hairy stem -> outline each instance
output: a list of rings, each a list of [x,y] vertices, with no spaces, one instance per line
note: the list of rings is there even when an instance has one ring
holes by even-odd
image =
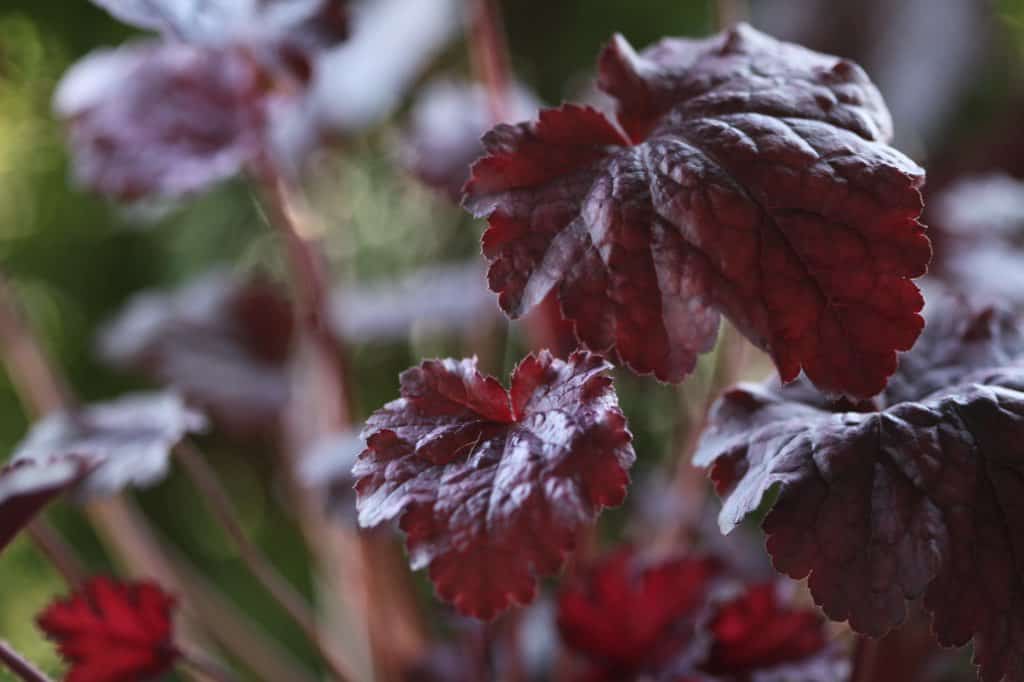
[[[300,337],[295,362],[299,390],[286,422],[292,463],[286,468],[299,513],[300,526],[312,550],[318,555],[322,576],[335,602],[344,598],[349,618],[356,617],[365,626],[377,679],[396,679],[409,662],[423,654],[426,640],[405,574],[392,571],[395,549],[388,538],[370,533],[355,533],[329,523],[323,514],[324,501],[299,484],[296,472],[298,461],[317,439],[352,426],[352,389],[344,359],[344,349],[328,328],[326,313],[330,289],[323,257],[300,217],[291,189],[268,160],[250,169],[262,190],[263,202],[271,225],[281,234],[295,291]],[[344,612],[336,620],[346,620]]]
[[[0,640],[0,661],[20,679],[26,682],[52,682],[49,677],[39,670],[11,647],[6,641]]]
[[[178,459],[222,528],[234,543],[241,557],[253,574],[281,607],[303,631],[317,649],[337,680],[350,680],[355,676],[347,661],[337,658],[324,641],[315,616],[303,598],[294,588],[276,569],[263,552],[249,540],[238,518],[234,505],[215,474],[191,442],[186,441],[177,446]]]
[[[466,15],[467,26],[466,31],[470,53],[477,79],[483,84],[486,90],[493,124],[508,120],[510,114],[509,97],[510,73],[508,51],[500,12],[496,0],[467,0],[468,4]]]

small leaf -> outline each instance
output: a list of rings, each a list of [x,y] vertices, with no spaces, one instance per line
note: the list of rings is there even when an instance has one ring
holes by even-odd
[[[56,412],[35,423],[12,457],[13,466],[49,466],[53,463],[59,464],[66,458],[82,458],[91,464],[89,472],[78,487],[85,496],[111,494],[127,486],[151,485],[166,475],[171,449],[188,433],[203,430],[205,422],[202,416],[186,407],[178,395],[171,393],[129,395],[110,402],[94,404],[78,410]]]
[[[656,676],[700,654],[696,628],[707,598],[723,567],[713,558],[681,557],[646,563],[630,549],[623,549],[605,558],[590,570],[583,579],[563,590],[558,605],[558,625],[563,641],[592,664],[593,671],[585,679],[614,681],[641,678],[645,674]]]
[[[55,110],[68,123],[76,178],[88,188],[125,201],[147,197],[174,198],[201,190],[238,173],[244,165],[265,150],[265,128],[268,115],[268,75],[249,53],[240,48],[196,47],[180,43],[139,42],[114,50],[98,50],[74,65],[64,76],[54,97]]]
[[[170,671],[179,655],[174,643],[171,618],[175,600],[154,584],[146,582],[120,582],[105,578],[95,578],[67,599],[55,602],[40,614],[37,620],[40,627],[48,637],[58,643],[60,654],[71,665],[65,682],[134,682],[156,678]]]
[[[72,454],[34,460],[21,460],[10,463],[0,469],[0,552],[4,549],[13,539],[48,503],[80,481],[92,468],[93,460],[86,456]]]
[[[712,644],[707,662],[701,667],[715,675],[741,678],[755,672],[759,672],[757,679],[767,681],[766,671],[773,670],[779,674],[771,679],[829,682],[840,678],[833,669],[826,675],[817,676],[809,673],[812,668],[835,668],[835,661],[825,667],[817,659],[827,652],[824,622],[818,611],[794,609],[780,602],[777,584],[766,583],[747,586],[739,596],[716,606],[707,627],[711,633]]]
[[[613,350],[632,370],[680,382],[715,341],[721,310],[748,338],[771,354],[784,381],[793,380],[802,369],[821,390],[861,397],[876,395],[896,368],[896,351],[910,349],[920,332],[922,299],[911,279],[925,273],[932,251],[919,221],[924,170],[888,145],[892,123],[878,91],[860,68],[848,61],[782,43],[743,25],[706,40],[667,39],[638,54],[618,35],[601,55],[599,84],[618,101],[618,127],[595,109],[570,105],[542,112],[536,123],[497,126],[483,139],[488,155],[474,165],[464,204],[476,216],[490,219],[482,248],[490,263],[489,282],[505,312],[516,318],[557,290],[565,317],[574,321],[578,338],[595,351]]]
[[[905,357],[888,390],[871,403],[828,400],[803,381],[788,386],[743,384],[729,391],[714,407],[694,462],[708,467],[724,502],[718,522],[727,533],[759,506],[769,490],[777,489],[777,499],[763,524],[775,568],[797,579],[808,577],[813,596],[832,620],[848,620],[856,631],[878,637],[904,621],[906,600],[922,597],[941,645],[963,645],[973,638],[983,681],[1024,680],[1024,574],[1017,559],[1024,530],[1024,371],[1020,362],[1024,339],[1015,318],[1000,309],[970,307],[961,300],[949,299],[928,308],[929,323],[919,344]]]
[[[149,291],[136,295],[101,332],[98,343],[101,357],[113,367],[140,372],[161,384],[173,387],[236,436],[275,433],[290,392],[287,364],[294,331],[293,310],[284,290],[261,276],[239,276],[214,270],[173,291]]]
[[[523,360],[513,373],[510,391],[476,371],[476,360],[429,360],[401,375],[401,396],[370,416],[363,433],[368,445],[354,466],[360,524],[367,528],[400,517],[414,570],[427,567],[439,594],[464,614],[489,619],[512,603],[527,603],[536,595],[535,574],[551,574],[559,569],[582,527],[593,522],[602,508],[622,503],[629,479],[626,471],[635,459],[625,421],[606,372],[610,366],[600,357],[580,351],[564,362],[544,352]]]

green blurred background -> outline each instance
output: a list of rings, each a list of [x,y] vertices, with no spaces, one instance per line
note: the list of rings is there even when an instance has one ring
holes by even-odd
[[[276,245],[246,186],[232,182],[150,224],[140,225],[133,215],[71,186],[62,130],[51,114],[50,97],[64,69],[96,47],[120,43],[135,34],[86,0],[0,0],[0,267],[11,280],[45,346],[84,399],[99,399],[147,384],[101,366],[94,351],[94,333],[135,291],[178,284],[216,264],[240,268],[260,265],[281,273]],[[337,270],[347,277],[376,278],[397,274],[423,264],[476,254],[480,228],[444,199],[423,188],[396,168],[394,152],[403,110],[347,142],[343,148],[320,163],[312,194],[327,226],[327,249]],[[716,30],[715,3],[689,0],[508,0],[504,9],[516,73],[550,104],[574,95],[588,82],[599,47],[617,30],[641,47],[663,35],[701,35]],[[943,91],[939,121],[913,109],[897,123],[904,146],[920,161],[946,158],[1020,103],[1024,41],[1024,0],[1002,0],[990,7],[980,0],[966,0],[968,5],[984,6],[982,28],[968,39],[961,61],[970,62],[970,70],[915,76],[912,87]],[[136,495],[156,526],[252,616],[312,666],[315,659],[297,632],[257,587],[199,504],[191,504],[189,484],[176,474],[161,484]],[[290,516],[280,505],[271,456],[259,443],[237,446],[215,435],[203,443],[234,496],[251,536],[269,549],[282,571],[309,592],[308,557]],[[906,10],[916,3],[840,0],[828,4],[836,13],[857,15],[839,41],[819,2],[754,2],[754,24],[833,51],[870,62],[889,13]],[[34,630],[33,615],[65,588],[61,580],[23,537],[0,556],[0,635],[52,673],[60,670],[53,650]],[[394,395],[397,373],[422,356],[466,351],[457,339],[433,338],[353,349],[363,415]],[[624,376],[620,394],[637,438],[642,470],[653,468],[667,454],[679,392]],[[71,505],[60,504],[49,513],[97,571],[114,569],[98,541]],[[26,415],[8,382],[0,377],[0,451],[9,451],[27,429]],[[420,82],[439,72],[470,74],[464,45],[456,39],[424,72]],[[926,64],[933,56],[915,47],[887,59]],[[939,14],[956,0],[923,3]],[[626,511],[615,511],[607,525],[619,528]],[[891,78],[895,92],[884,93],[891,99],[902,91],[898,77]],[[858,21],[874,11],[882,20]],[[962,23],[949,30],[967,31]]]

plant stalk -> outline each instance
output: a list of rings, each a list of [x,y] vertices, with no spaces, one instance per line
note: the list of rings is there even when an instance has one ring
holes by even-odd
[[[13,673],[20,679],[26,682],[52,682],[52,680],[11,647],[6,641],[0,640],[0,661]]]

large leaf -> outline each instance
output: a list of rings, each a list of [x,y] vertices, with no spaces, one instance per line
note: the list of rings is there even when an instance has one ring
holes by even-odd
[[[770,352],[784,381],[794,379],[802,369],[821,389],[865,398],[880,391],[896,366],[896,351],[910,349],[920,332],[922,299],[911,279],[924,273],[932,251],[919,221],[923,169],[887,145],[892,127],[882,99],[863,71],[853,63],[780,42],[743,25],[706,40],[667,39],[638,55],[618,36],[601,56],[599,83],[618,103],[618,127],[597,110],[571,105],[542,112],[536,123],[498,126],[485,137],[487,156],[476,164],[466,190],[465,206],[491,223],[482,240],[492,286],[506,312],[517,317],[557,289],[565,316],[574,321],[579,338],[596,351],[612,349],[634,370],[679,382],[715,341],[720,309],[756,344]]]
[[[1024,367],[1018,362],[1024,341],[1014,318],[993,308],[971,309],[963,301],[950,299],[936,305],[921,341],[905,358],[889,389],[873,402],[830,401],[804,381],[789,385],[741,385],[729,391],[714,407],[695,462],[708,467],[724,502],[719,525],[727,533],[761,505],[770,489],[778,495],[763,524],[776,568],[794,578],[808,577],[813,596],[833,620],[846,620],[859,632],[878,637],[905,619],[905,601],[923,596],[940,644],[961,645],[974,638],[975,657],[985,681],[1024,680],[1024,439]]]
[[[625,498],[629,469],[635,457],[625,422],[606,371],[610,367],[602,358],[580,351],[564,362],[545,352],[525,358],[514,371],[509,391],[476,370],[476,360],[429,360],[401,375],[401,398],[388,404],[369,417],[364,433],[368,445],[354,466],[360,523],[367,527],[400,517],[414,569],[427,567],[439,594],[466,614],[488,619],[514,602],[526,603],[535,596],[535,574],[553,574],[574,545],[577,532],[595,519],[602,507],[618,505]]]

